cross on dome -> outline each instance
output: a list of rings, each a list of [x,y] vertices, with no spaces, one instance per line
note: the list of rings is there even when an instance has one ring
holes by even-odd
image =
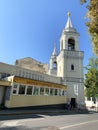
[[[71,13],[69,11],[67,14],[69,18],[71,14]]]

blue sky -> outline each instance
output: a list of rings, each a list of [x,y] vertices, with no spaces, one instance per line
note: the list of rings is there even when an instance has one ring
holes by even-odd
[[[10,64],[14,64],[15,60],[18,59],[26,57],[31,57],[39,61],[46,63],[48,63],[52,52],[53,51],[54,43],[58,44],[57,45],[58,53],[59,51],[59,47],[60,45],[59,40],[66,23],[67,19],[67,12],[70,11],[71,13],[71,20],[74,26],[80,34],[80,47],[81,51],[84,51],[84,66],[87,65],[89,57],[92,56],[92,50],[91,46],[90,37],[88,33],[87,28],[85,25],[86,20],[85,18],[87,10],[86,9],[85,5],[81,6],[79,0],[0,0],[0,62],[4,62]]]

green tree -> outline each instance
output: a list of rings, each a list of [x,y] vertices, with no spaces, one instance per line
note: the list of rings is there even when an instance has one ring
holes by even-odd
[[[91,36],[91,39],[93,44],[93,48],[96,55],[98,55],[98,0],[80,0],[81,4],[88,2],[87,3],[88,13],[87,14],[88,22],[86,24],[88,28],[88,30]]]
[[[87,74],[85,74],[85,85],[86,89],[85,90],[85,94],[88,98],[91,97],[95,98],[98,93],[98,58],[90,58],[88,66],[86,67],[87,71]]]
[[[98,69],[98,58],[97,57],[93,57],[89,59],[89,62],[87,66],[87,69],[93,68]]]

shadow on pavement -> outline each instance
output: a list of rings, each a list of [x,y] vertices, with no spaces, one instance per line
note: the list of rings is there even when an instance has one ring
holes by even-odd
[[[27,128],[22,126],[19,126],[15,127],[10,127],[4,128],[0,128],[0,130],[61,130],[58,128],[53,126],[49,127],[51,126],[47,127],[39,127]]]
[[[44,117],[36,114],[23,114],[25,115],[21,114],[16,114],[18,115],[14,114],[12,115],[8,115],[0,116],[0,121],[6,120],[10,120],[21,119],[29,119],[27,118],[32,119],[42,118]]]
[[[56,111],[48,113],[43,113],[43,115],[54,116],[59,116],[66,115],[70,115],[83,114],[91,114],[96,112],[91,112],[87,110],[76,110],[72,109],[74,110],[67,110],[59,111],[58,109],[58,112],[54,112]]]
[[[61,109],[63,110],[59,109],[61,110],[57,109],[59,110],[35,110],[37,111],[29,110],[21,111],[23,110],[19,111],[21,110],[9,110],[8,109],[8,114],[6,109],[5,112],[5,114],[3,110],[4,115],[3,113],[2,115],[2,110],[0,113],[0,121],[6,120],[21,119],[28,119],[28,118],[32,119],[36,118],[34,119],[39,118],[44,118],[44,116],[58,116],[69,115],[84,114],[89,114],[98,113],[94,111],[82,110],[75,109],[71,110]]]

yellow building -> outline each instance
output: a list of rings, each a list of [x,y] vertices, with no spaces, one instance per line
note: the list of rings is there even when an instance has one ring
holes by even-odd
[[[5,105],[8,108],[25,107],[34,106],[44,106],[61,105],[65,105],[66,101],[66,91],[67,87],[64,85],[49,82],[41,81],[30,79],[15,76],[11,76],[5,79],[8,80],[10,84],[7,88],[6,90]]]

